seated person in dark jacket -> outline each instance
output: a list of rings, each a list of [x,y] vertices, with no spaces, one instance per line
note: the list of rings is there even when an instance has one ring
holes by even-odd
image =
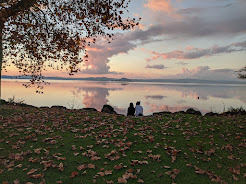
[[[130,102],[130,106],[128,107],[127,116],[134,116],[135,114],[135,109],[132,102],[131,104]]]

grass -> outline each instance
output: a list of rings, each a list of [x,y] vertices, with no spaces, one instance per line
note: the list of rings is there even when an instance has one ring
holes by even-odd
[[[246,139],[245,132],[246,116],[225,116],[207,117],[182,114],[173,114],[161,116],[136,118],[113,115],[103,113],[78,110],[43,109],[6,105],[2,105],[0,111],[0,183],[46,183],[155,183],[195,183],[204,184],[217,182],[222,183],[246,183]]]

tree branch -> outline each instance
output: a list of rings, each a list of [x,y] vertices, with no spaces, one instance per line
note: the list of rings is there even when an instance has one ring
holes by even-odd
[[[4,8],[1,10],[2,14],[2,18],[7,18],[15,15],[22,11],[26,10],[33,6],[36,2],[38,0],[22,0],[20,1],[16,4],[8,8]]]

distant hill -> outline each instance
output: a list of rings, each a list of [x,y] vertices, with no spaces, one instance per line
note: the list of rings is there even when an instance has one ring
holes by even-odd
[[[193,83],[200,84],[245,84],[246,86],[246,80],[236,81],[225,81],[209,80],[191,79],[136,79],[120,78],[122,79],[103,77],[97,77],[79,78],[73,78],[55,77],[45,77],[46,80],[75,80],[94,81],[106,81],[125,82],[144,82],[163,83],[168,83],[189,84]],[[31,79],[31,77],[29,76],[9,76],[3,75],[2,78],[5,79]]]

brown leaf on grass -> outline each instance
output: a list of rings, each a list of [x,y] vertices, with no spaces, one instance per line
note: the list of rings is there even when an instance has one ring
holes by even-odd
[[[61,171],[64,171],[64,166],[62,162],[61,162],[58,167],[59,167],[60,172]]]
[[[128,181],[124,178],[120,177],[118,179],[118,183],[125,183],[126,184],[127,182]]]
[[[107,184],[114,184],[114,183],[111,179],[110,181],[106,181]]]
[[[34,149],[34,151],[36,154],[40,154],[42,152],[39,152],[43,149],[41,148],[36,148],[38,149]]]
[[[176,156],[171,156],[172,160],[171,162],[174,163],[175,159],[176,161]]]
[[[219,168],[221,168],[223,167],[219,164],[217,164],[218,169]]]
[[[30,179],[31,178],[39,179],[37,178],[43,178],[44,175],[42,174],[36,174],[34,175],[29,175]]]
[[[131,168],[127,170],[127,172],[132,173],[133,172],[133,168],[132,170]]]
[[[62,181],[56,181],[56,183],[60,184],[64,184],[63,183]]]
[[[79,146],[79,149],[82,151],[85,149],[81,146]]]
[[[246,166],[246,164],[240,164],[241,167],[245,168]]]
[[[232,175],[233,180],[238,181],[239,179],[234,175]]]
[[[87,166],[88,165],[84,164],[79,166],[76,168],[80,171],[87,168]]]
[[[20,184],[19,180],[17,179],[13,181],[13,184]]]
[[[19,164],[14,167],[16,168],[21,168],[22,166],[22,164]]]
[[[165,174],[170,175],[172,174],[172,171],[169,171],[165,172]]]
[[[204,174],[205,172],[206,171],[199,168],[197,168],[197,171],[196,169],[195,173],[200,174]]]
[[[172,168],[169,166],[163,166],[163,168],[168,169]]]
[[[144,180],[140,179],[138,179],[138,183],[144,183]]]
[[[177,169],[173,169],[172,172],[176,175],[178,175],[180,172],[181,171]]]
[[[73,153],[74,156],[78,156],[80,154],[78,153]]]
[[[106,174],[103,172],[98,172],[97,174],[100,176],[104,176]]]
[[[105,175],[109,175],[112,174],[112,170],[106,170],[104,171]]]
[[[44,177],[39,184],[46,184]]]
[[[173,174],[172,173],[170,177],[171,177],[174,181],[177,175]]]
[[[87,173],[86,169],[82,174],[85,175],[83,174],[87,174]]]
[[[58,161],[61,160],[65,161],[66,159],[66,157],[56,157]]]
[[[192,164],[186,164],[187,167],[193,167]]]
[[[130,178],[135,179],[136,177],[136,175],[134,175],[131,173],[125,172],[127,173],[125,173],[121,176],[125,179],[129,179]]]
[[[32,157],[30,157],[29,160],[30,161],[28,162],[35,163],[39,162],[39,158],[35,158],[35,159]]]
[[[87,148],[93,148],[93,145],[88,145]]]
[[[232,151],[232,146],[229,144],[228,143],[225,147],[225,149],[230,151],[231,153]]]
[[[32,169],[26,174],[29,175],[35,173],[38,169]]]
[[[3,171],[2,168],[1,170],[0,168],[0,175]]]
[[[229,168],[229,171],[234,174],[239,175],[240,175],[240,166],[238,165],[234,168]]]
[[[95,165],[90,163],[89,165],[88,163],[88,168],[93,169],[95,168]]]
[[[94,156],[90,158],[91,160],[95,161],[96,160],[100,160],[101,158],[102,157]]]
[[[234,156],[233,155],[226,157],[231,160],[235,159],[234,158]]]
[[[118,164],[120,165],[116,165],[115,164],[114,169],[119,170],[122,168],[122,163]]]
[[[76,147],[76,145],[72,145],[72,149],[74,152],[77,148]]]
[[[74,171],[72,172],[70,177],[73,178],[79,174],[78,172]]]

